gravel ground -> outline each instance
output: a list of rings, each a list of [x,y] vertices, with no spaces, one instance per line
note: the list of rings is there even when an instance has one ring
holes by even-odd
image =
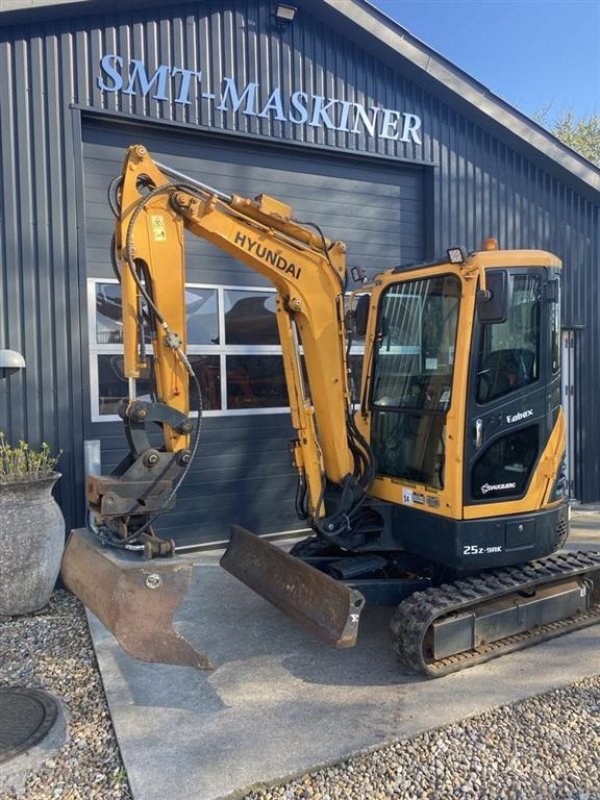
[[[600,676],[441,728],[348,760],[281,785],[251,792],[245,800],[400,800],[466,798],[482,800],[600,800]],[[22,791],[0,793],[1,800],[131,800],[131,794],[114,735],[82,607],[77,600],[65,592],[56,592],[46,610],[28,617],[0,619],[0,684],[42,687],[62,700],[69,716],[69,742],[28,776]]]
[[[320,770],[286,784],[248,794],[245,800],[363,800],[387,800],[392,797],[401,800],[463,798],[494,800],[600,800],[600,676],[552,692],[491,711],[348,760],[337,766]]]
[[[79,601],[65,591],[56,591],[46,609],[32,615],[12,618],[0,618],[0,685],[23,686],[45,689],[61,701],[69,718],[69,738],[66,744],[51,757],[46,759],[38,770],[28,774],[21,792],[7,791],[0,793],[0,800],[118,800],[131,800],[131,795],[110,719],[83,608]]]

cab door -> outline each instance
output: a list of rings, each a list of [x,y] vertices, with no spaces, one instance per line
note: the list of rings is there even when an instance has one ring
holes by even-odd
[[[489,504],[520,499],[526,494],[535,466],[552,430],[560,405],[560,347],[553,340],[553,331],[560,336],[560,307],[558,299],[558,281],[553,271],[541,267],[488,271],[488,285],[504,293],[504,302],[498,306],[495,319],[488,321],[479,302],[473,336],[466,427],[464,494],[464,506]],[[481,516],[486,516],[485,509],[481,507]]]

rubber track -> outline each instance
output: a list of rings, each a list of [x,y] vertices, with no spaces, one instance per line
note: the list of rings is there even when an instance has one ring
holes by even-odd
[[[600,621],[600,603],[595,603],[587,613],[544,625],[465,652],[432,662],[426,659],[423,649],[426,633],[435,620],[450,613],[469,610],[473,606],[517,592],[534,588],[554,581],[596,572],[600,578],[600,552],[579,551],[556,554],[521,566],[491,571],[416,593],[399,605],[390,624],[395,649],[406,666],[432,677],[440,677],[556,637]]]

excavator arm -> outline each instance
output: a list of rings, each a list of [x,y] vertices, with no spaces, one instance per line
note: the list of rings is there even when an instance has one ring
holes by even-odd
[[[103,543],[122,550],[143,550],[146,558],[175,555],[174,542],[161,540],[152,529],[156,519],[171,507],[198,448],[200,413],[195,431],[190,416],[190,387],[200,395],[200,387],[186,354],[185,283],[185,231],[208,241],[265,277],[277,290],[276,315],[292,421],[297,434],[292,448],[299,479],[298,511],[319,536],[331,541],[348,530],[360,511],[373,478],[373,462],[369,446],[354,424],[348,375],[344,296],[346,283],[345,244],[327,240],[318,227],[296,221],[290,206],[263,194],[255,199],[226,195],[154,161],[143,145],[129,147],[122,172],[108,191],[116,218],[114,249],[116,271],[121,284],[125,375],[130,394],[120,407],[130,451],[112,474],[87,477],[87,493],[93,528]],[[187,590],[180,564],[163,562],[153,584],[169,593],[169,617],[155,591],[141,640],[131,643],[132,618],[144,614],[148,584],[134,568],[120,569],[116,559],[99,553],[87,534],[70,539],[62,573],[68,586],[113,630],[129,653],[148,660],[163,660],[170,649],[175,663],[209,664],[171,628],[170,619]],[[334,646],[351,646],[355,641],[364,596],[234,525],[223,566]],[[137,380],[148,375],[152,389],[150,401],[137,397]],[[156,425],[162,429],[163,447],[153,445],[150,427]],[[105,591],[97,589],[98,575],[104,575]],[[154,626],[153,614],[160,609],[162,613]]]
[[[369,449],[353,423],[347,368],[344,293],[346,275],[344,243],[328,241],[319,230],[293,220],[292,208],[264,194],[255,199],[228,196],[183,176],[174,178],[169,169],[157,164],[142,145],[128,149],[120,183],[115,243],[122,287],[125,376],[130,380],[130,394],[123,411],[133,462],[139,474],[140,464],[146,469],[148,486],[135,509],[114,500],[119,488],[111,480],[108,505],[102,491],[104,478],[91,477],[87,494],[99,517],[126,541],[138,540],[151,514],[161,510],[157,503],[148,504],[161,458],[172,470],[189,466],[189,382],[197,382],[186,355],[184,229],[220,248],[263,276],[277,289],[276,315],[293,426],[297,430],[293,456],[306,497],[305,513],[313,528],[340,531],[373,480]],[[144,427],[151,421],[163,425],[164,453],[148,452],[131,432],[136,425]],[[153,403],[143,403],[136,398],[135,381],[146,372],[151,361],[156,393]],[[339,487],[339,500],[325,522],[325,497],[329,484]],[[154,357],[147,353],[144,330],[150,328]],[[117,476],[130,497],[129,471]],[[301,348],[308,382],[303,375]]]

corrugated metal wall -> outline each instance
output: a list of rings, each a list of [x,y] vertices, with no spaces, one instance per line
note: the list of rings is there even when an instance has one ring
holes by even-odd
[[[272,24],[270,3],[257,0],[214,0],[116,14],[60,20],[0,30],[0,122],[2,214],[0,282],[1,296],[0,345],[24,352],[28,366],[26,374],[0,383],[0,426],[14,439],[45,440],[63,448],[61,498],[70,523],[82,520],[82,456],[83,420],[78,387],[89,378],[82,364],[85,321],[84,265],[79,262],[77,210],[81,185],[80,117],[77,107],[289,141],[434,164],[431,170],[431,207],[434,224],[428,252],[442,251],[450,243],[462,242],[473,248],[487,235],[497,236],[504,247],[543,247],[556,251],[566,262],[565,320],[586,326],[579,336],[580,379],[578,495],[584,500],[600,500],[600,417],[590,388],[600,383],[600,322],[596,307],[600,258],[598,205],[580,195],[568,178],[564,182],[510,147],[506,138],[474,112],[469,119],[449,104],[448,93],[425,78],[420,86],[310,15],[307,1],[292,28],[282,32]],[[223,77],[235,75],[240,86],[253,79],[267,92],[280,85],[285,95],[297,90],[420,114],[422,120],[423,146],[318,128],[214,110],[214,104],[193,101],[188,105],[100,91],[97,82],[100,58],[108,52],[142,60],[151,71],[163,63],[203,71],[207,87],[218,88]]]

